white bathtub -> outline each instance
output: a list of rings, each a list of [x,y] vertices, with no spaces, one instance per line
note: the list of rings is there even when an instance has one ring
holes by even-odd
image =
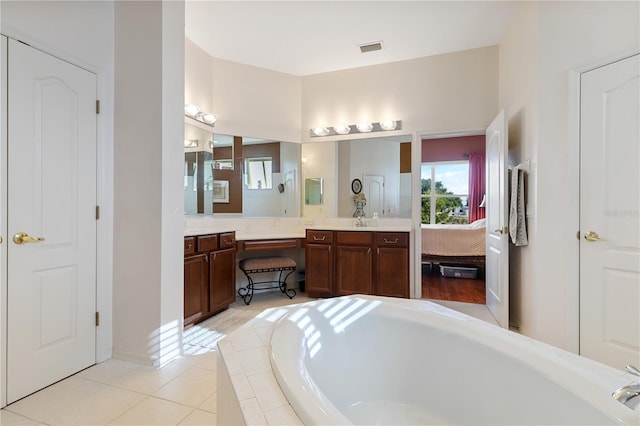
[[[639,412],[631,409],[610,397],[613,390],[632,381],[631,375],[519,335],[428,302],[363,296],[354,296],[322,300],[290,307],[274,327],[271,339],[271,363],[277,382],[293,410],[304,424],[440,424],[473,425],[558,424],[567,425],[640,424]]]

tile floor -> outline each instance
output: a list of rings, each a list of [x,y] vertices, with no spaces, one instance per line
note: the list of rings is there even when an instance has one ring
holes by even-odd
[[[215,342],[266,308],[310,301],[303,293],[290,300],[276,292],[257,295],[248,307],[239,301],[231,305],[230,309],[188,330],[185,334],[184,355],[160,369],[113,359],[94,366],[12,404],[0,411],[0,425],[212,425],[216,425],[216,361]],[[475,317],[495,323],[485,306],[454,302],[437,302]]]

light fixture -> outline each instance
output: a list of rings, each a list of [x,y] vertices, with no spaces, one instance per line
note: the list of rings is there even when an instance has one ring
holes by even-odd
[[[348,125],[342,124],[338,124],[340,125],[335,125],[333,128],[336,133],[342,135],[349,134],[351,130],[351,127]]]
[[[184,147],[187,148],[197,148],[198,146],[198,139],[192,140],[185,139],[184,142]]]
[[[388,131],[395,130],[396,128],[396,121],[392,120],[384,120],[379,123],[382,130]]]
[[[318,137],[365,133],[387,131],[397,130],[401,129],[401,125],[402,121],[388,119],[378,122],[361,122],[351,125],[343,124],[335,125],[332,127],[315,127],[310,130],[310,137]]]
[[[185,116],[186,116],[213,127],[219,116],[213,113],[202,112],[198,106],[191,104],[185,104]]]
[[[316,136],[326,136],[330,134],[331,132],[331,130],[329,128],[325,127],[316,127],[312,129],[312,133]]]
[[[486,206],[486,194],[483,194],[483,197],[479,206],[481,208],[485,208]]]
[[[185,107],[185,115],[192,116],[190,117],[195,117],[200,113],[200,109],[198,106],[191,104],[186,104]]]

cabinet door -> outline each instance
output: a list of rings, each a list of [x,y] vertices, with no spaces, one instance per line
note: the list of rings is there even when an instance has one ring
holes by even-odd
[[[208,295],[209,269],[206,255],[202,254],[190,256],[184,258],[184,326],[188,325],[197,321],[207,314],[208,310]]]
[[[373,294],[373,289],[372,276],[373,266],[372,262],[373,256],[371,246],[344,246],[338,245],[336,248],[336,289],[338,295],[359,294]]]
[[[235,266],[236,252],[234,247],[229,249],[220,250],[210,253],[210,276],[209,289],[210,287],[209,310],[212,313],[217,313],[228,308],[229,305],[235,301],[235,278],[236,264]]]
[[[409,298],[409,252],[408,248],[377,247],[375,272],[376,282],[376,295]]]
[[[311,297],[330,297],[334,295],[333,286],[333,253],[331,244],[311,244],[307,243],[305,253],[305,287],[307,294]]]

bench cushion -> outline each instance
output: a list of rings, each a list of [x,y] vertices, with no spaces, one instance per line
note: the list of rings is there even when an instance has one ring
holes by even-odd
[[[239,265],[240,269],[247,272],[258,271],[269,271],[295,269],[296,267],[296,262],[291,258],[283,256],[276,256],[272,257],[263,257],[247,258],[240,260]]]

